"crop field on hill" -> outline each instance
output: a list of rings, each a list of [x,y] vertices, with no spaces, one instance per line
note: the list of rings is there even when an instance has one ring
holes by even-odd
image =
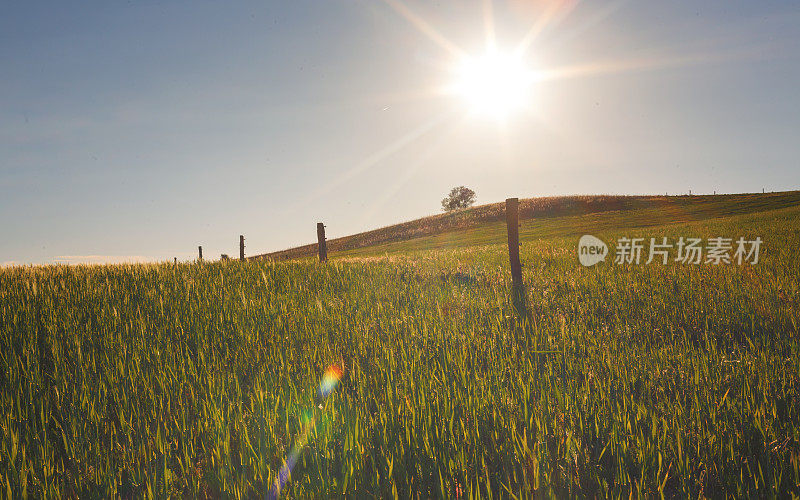
[[[659,225],[654,213],[640,212],[641,224],[625,224],[619,213],[578,215],[522,223],[524,290],[511,288],[507,254],[496,222],[455,233],[345,252],[326,264],[309,261],[82,267],[0,268],[0,490],[8,497],[111,497],[264,498],[294,447],[301,451],[280,496],[289,498],[337,496],[423,498],[658,496],[760,497],[800,495],[800,284],[800,208],[794,207]],[[587,269],[576,261],[577,237],[585,231],[610,243],[624,237],[760,237],[764,243],[758,264],[614,264],[611,259]],[[326,398],[319,397],[320,380],[331,365],[341,370],[341,379]]]

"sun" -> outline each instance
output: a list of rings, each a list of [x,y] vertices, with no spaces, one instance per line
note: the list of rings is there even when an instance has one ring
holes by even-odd
[[[504,118],[513,112],[521,110],[527,106],[534,81],[534,74],[524,63],[522,59],[511,54],[505,54],[492,49],[479,57],[464,57],[457,68],[455,80],[451,88],[452,92],[464,98],[474,112],[500,118]]]

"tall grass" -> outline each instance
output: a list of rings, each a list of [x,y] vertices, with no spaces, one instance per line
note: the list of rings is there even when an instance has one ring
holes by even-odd
[[[609,242],[620,236],[761,236],[766,242],[762,262],[755,266],[652,265],[579,267],[575,253],[577,238],[557,237],[523,243],[526,290],[516,301],[502,244],[336,260],[322,266],[314,262],[11,268],[0,271],[0,490],[8,497],[264,497],[311,410],[318,422],[283,494],[288,497],[328,496],[483,497],[710,496],[761,497],[800,495],[800,399],[798,258],[800,254],[797,214],[781,218],[759,216],[632,231],[608,230],[597,235]],[[344,369],[343,381],[321,406],[314,392],[325,369],[334,363]]]

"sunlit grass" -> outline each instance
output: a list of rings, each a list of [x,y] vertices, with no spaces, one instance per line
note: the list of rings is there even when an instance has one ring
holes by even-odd
[[[283,494],[289,497],[378,496],[420,497],[495,496],[629,496],[768,496],[800,491],[800,399],[798,259],[800,255],[798,210],[659,227],[603,228],[595,234],[609,241],[619,236],[761,236],[765,243],[763,261],[756,266],[579,266],[575,254],[576,237],[555,234],[541,239],[522,238],[529,315],[515,306],[504,244],[355,255],[323,265],[314,262],[13,268],[0,271],[0,489],[10,496],[125,497],[263,497],[304,425],[304,413],[316,407],[316,426]],[[314,397],[326,368],[335,364],[343,369],[342,381],[321,409]]]

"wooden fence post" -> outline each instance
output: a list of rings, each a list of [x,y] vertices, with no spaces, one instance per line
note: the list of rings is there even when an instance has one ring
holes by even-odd
[[[325,225],[320,221],[317,225],[318,247],[319,258],[320,262],[327,262],[327,249],[325,233]]]
[[[510,198],[506,200],[506,215],[508,242],[508,249],[512,274],[512,278],[514,286],[518,286],[522,284],[522,271],[519,254],[519,231],[518,198]]]
[[[203,246],[198,246],[198,256],[199,254],[198,260],[202,261],[203,260],[202,247]]]
[[[245,259],[245,255],[244,251],[245,247],[244,240],[244,236],[240,234],[240,241],[239,245],[240,255],[240,261],[244,261]]]

